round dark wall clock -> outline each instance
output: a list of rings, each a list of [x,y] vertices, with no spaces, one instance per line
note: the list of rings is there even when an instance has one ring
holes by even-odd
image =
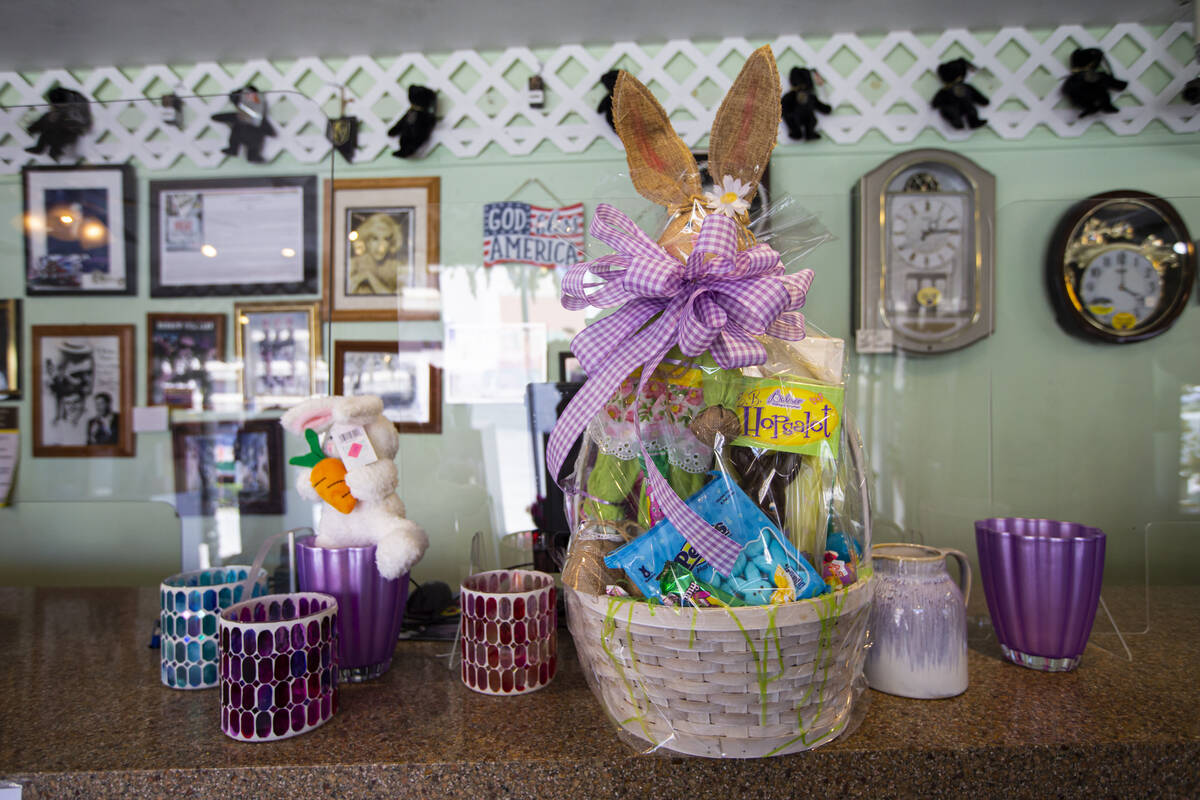
[[[1168,201],[1150,194],[1129,189],[1094,195],[1075,205],[1061,220],[1050,246],[1047,268],[1048,286],[1060,325],[1069,333],[1110,343],[1127,343],[1145,340],[1167,331],[1182,312],[1190,295],[1196,268],[1195,248],[1183,220]]]

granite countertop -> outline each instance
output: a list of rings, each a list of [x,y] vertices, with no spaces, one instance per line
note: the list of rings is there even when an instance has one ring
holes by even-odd
[[[858,730],[814,751],[769,759],[738,761],[640,755],[620,741],[587,685],[567,631],[560,629],[560,672],[548,688],[525,696],[497,698],[471,692],[448,667],[449,642],[400,642],[391,671],[374,683],[342,686],[340,710],[330,722],[313,732],[271,744],[233,742],[219,731],[218,690],[183,691],[166,688],[159,681],[159,652],[146,646],[159,601],[156,589],[0,589],[0,778],[24,783],[24,798],[215,796],[228,797],[372,797],[385,796],[533,798],[674,796],[682,791],[715,798],[820,796],[1200,797],[1200,691],[1196,687],[1200,648],[1200,587],[1154,588],[1151,595],[1149,632],[1128,635],[1131,662],[1115,635],[1094,633],[1080,668],[1068,674],[1043,674],[1004,663],[981,606],[972,605],[968,692],[950,700],[918,701],[867,691],[865,716]],[[1141,621],[1142,594],[1117,587],[1104,592],[1117,615]]]

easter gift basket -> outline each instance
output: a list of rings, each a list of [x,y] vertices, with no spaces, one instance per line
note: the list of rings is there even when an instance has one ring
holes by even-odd
[[[849,731],[861,717],[867,613],[872,590],[869,505],[858,433],[846,418],[844,344],[809,327],[800,311],[814,273],[788,268],[829,234],[785,199],[751,220],[749,210],[778,133],[780,79],[769,47],[752,53],[715,116],[707,157],[713,188],[704,192],[699,165],[647,88],[624,72],[614,87],[614,125],[627,150],[631,181],[642,196],[667,208],[667,221],[655,239],[615,207],[598,205],[589,232],[612,252],[571,268],[562,283],[565,307],[615,309],[587,326],[571,344],[589,378],[562,414],[548,443],[547,464],[569,493],[572,536],[562,573],[571,633],[592,689],[626,741],[641,749],[715,757],[762,757],[810,749]],[[577,440],[579,454],[565,464]]]

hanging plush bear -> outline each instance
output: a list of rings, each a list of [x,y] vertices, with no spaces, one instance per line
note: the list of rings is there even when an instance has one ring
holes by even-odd
[[[54,87],[43,97],[51,108],[26,129],[29,134],[38,136],[37,142],[25,151],[39,156],[48,150],[51,158],[58,161],[67,147],[73,147],[79,138],[91,128],[92,120],[88,99],[77,91],[61,87]]]
[[[267,118],[267,103],[262,94],[252,84],[230,93],[230,99],[236,110],[213,115],[213,120],[230,126],[229,144],[222,152],[228,155],[237,156],[241,148],[245,148],[247,161],[254,163],[263,163],[262,149],[265,137],[275,135],[275,130]]]
[[[1105,59],[1102,51],[1097,48],[1080,48],[1073,51],[1070,58],[1071,73],[1065,80],[1062,86],[1062,92],[1071,104],[1080,110],[1079,119],[1097,112],[1114,113],[1119,110],[1112,102],[1109,95],[1110,90],[1122,91],[1128,86],[1127,82],[1118,79],[1103,68]]]
[[[821,137],[817,129],[818,121],[815,113],[830,114],[833,108],[817,98],[812,71],[806,68],[795,67],[790,70],[789,79],[791,89],[782,96],[782,116],[787,128],[791,139],[815,140]]]
[[[399,158],[408,158],[414,155],[429,139],[437,120],[436,116],[437,96],[436,91],[424,86],[413,84],[407,90],[410,107],[406,112],[388,131],[388,136],[399,137],[399,148],[392,154]]]
[[[964,58],[958,58],[938,65],[937,73],[944,86],[936,93],[931,104],[953,128],[961,130],[965,127],[976,129],[985,125],[987,120],[979,118],[975,105],[988,106],[988,98],[964,80],[969,70],[976,68]]]
[[[613,92],[616,81],[621,71],[614,69],[604,74],[601,78],[601,82],[607,92],[600,102],[597,107],[597,112],[604,115],[609,126],[614,128],[613,113]]]

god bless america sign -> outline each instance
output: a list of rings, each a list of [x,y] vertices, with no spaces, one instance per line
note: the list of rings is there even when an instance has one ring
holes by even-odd
[[[584,228],[584,207],[582,203],[559,208],[543,208],[516,200],[484,204],[483,218],[484,236],[483,266],[488,268],[501,263],[523,263],[550,269],[569,266],[583,260]]]

